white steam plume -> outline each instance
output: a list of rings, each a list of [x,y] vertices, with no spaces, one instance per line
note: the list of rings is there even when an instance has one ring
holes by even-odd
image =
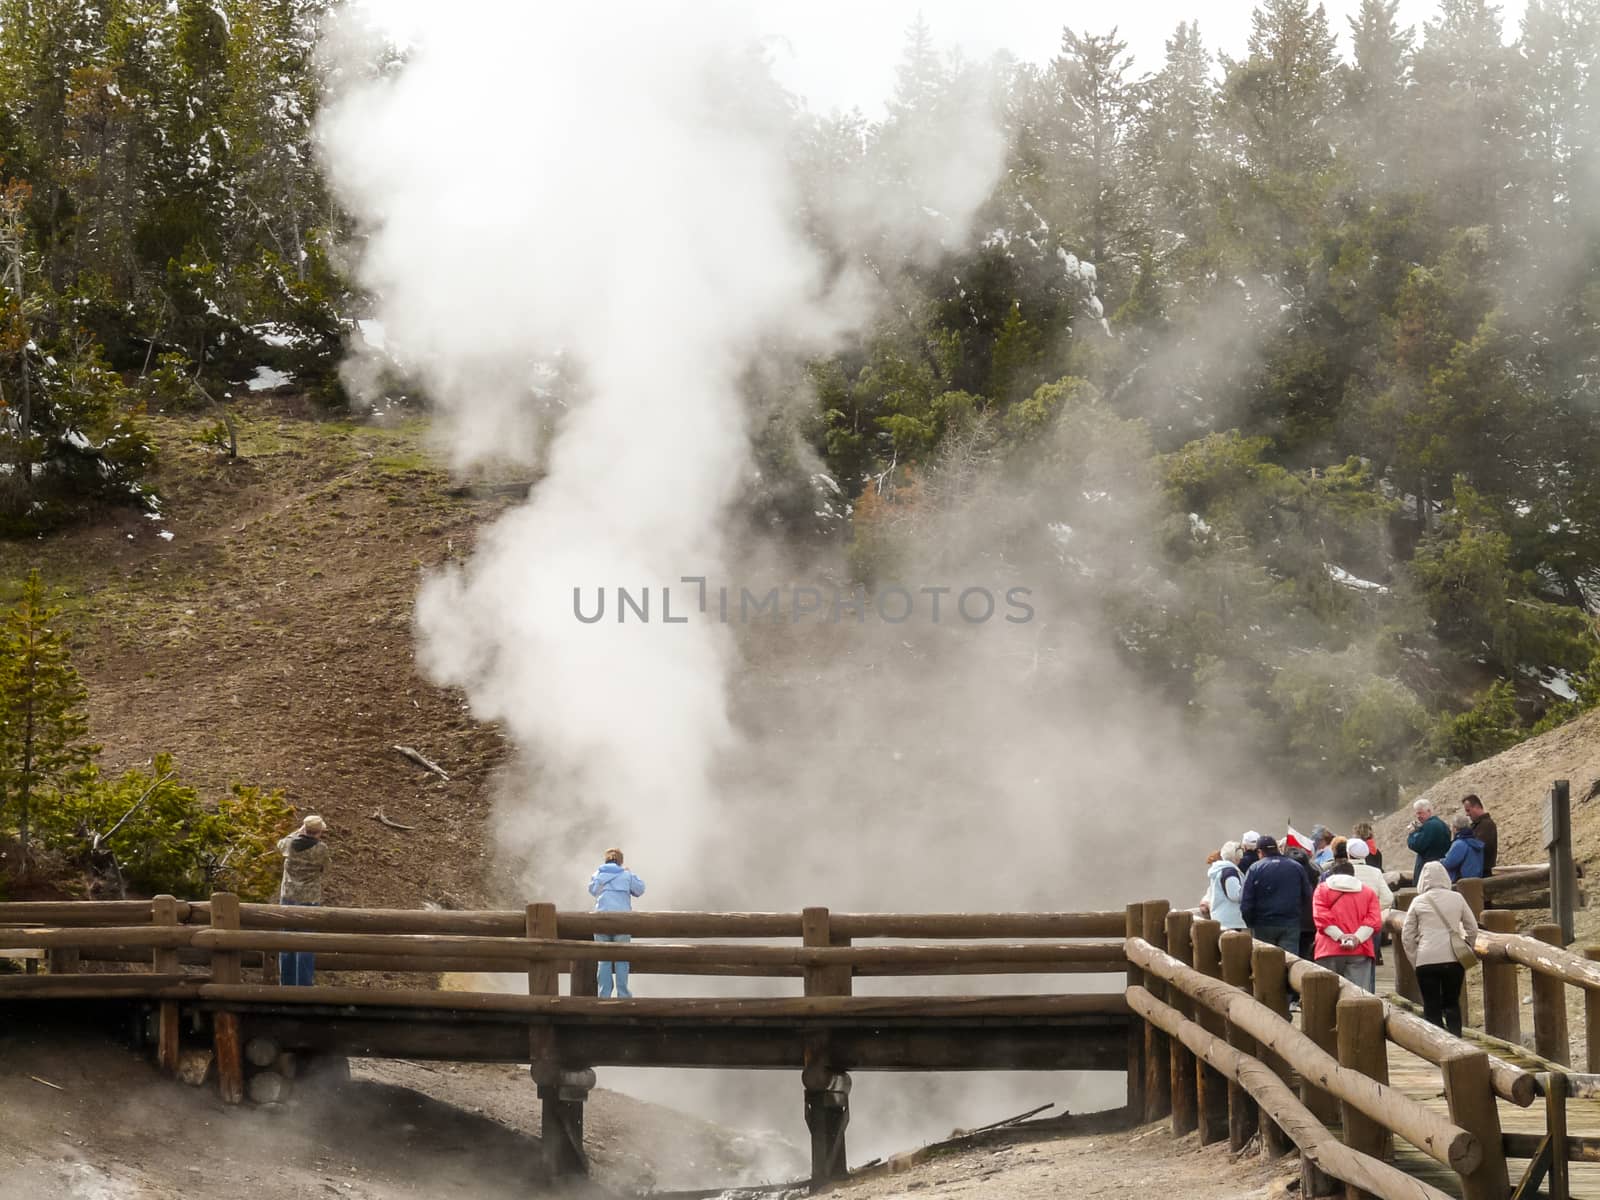
[[[341,199],[367,226],[358,268],[389,338],[447,417],[456,465],[509,459],[548,467],[529,502],[487,531],[470,566],[432,577],[419,597],[420,660],[435,680],[464,688],[478,717],[503,721],[535,766],[544,804],[512,802],[500,825],[564,877],[527,879],[526,886],[565,889],[607,843],[669,848],[675,869],[694,877],[697,840],[714,809],[715,765],[734,740],[727,699],[727,632],[709,621],[662,625],[659,588],[675,584],[680,616],[691,594],[678,578],[723,572],[725,508],[750,467],[739,375],[762,348],[818,349],[861,313],[853,278],[828,284],[799,226],[799,194],[787,156],[791,114],[750,49],[757,38],[747,16],[717,5],[611,10],[470,3],[430,7],[412,59],[394,79],[356,86],[332,103],[322,124],[330,175]],[[916,216],[901,242],[964,226],[1002,160],[999,132],[966,115],[960,141],[926,139],[908,174],[931,179],[931,193],[897,207]],[[652,623],[577,622],[572,592],[651,588]],[[576,383],[567,408],[545,411],[530,386],[539,356],[559,352]]]

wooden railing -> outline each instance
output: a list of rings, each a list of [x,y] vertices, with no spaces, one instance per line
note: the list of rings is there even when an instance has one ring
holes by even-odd
[[[1511,1191],[1496,1097],[1527,1106],[1540,1090],[1536,1076],[1450,1036],[1328,971],[1188,912],[1172,912],[1164,900],[1128,906],[1128,1005],[1143,1021],[1142,1040],[1130,1046],[1130,1093],[1146,1120],[1170,1118],[1174,1134],[1198,1133],[1202,1144],[1226,1139],[1236,1152],[1258,1131],[1268,1154],[1301,1153],[1304,1195],[1328,1195],[1334,1179],[1384,1200],[1441,1200],[1445,1193],[1386,1162],[1390,1139],[1402,1138],[1458,1176],[1465,1200],[1505,1200]],[[1448,1118],[1388,1086],[1388,1047],[1391,1043],[1439,1065]],[[1288,987],[1298,989],[1301,1011],[1299,1028],[1290,1019]]]
[[[1444,1193],[1387,1162],[1394,1138],[1408,1142],[1457,1177],[1464,1200],[1504,1200],[1510,1193],[1507,1155],[1539,1157],[1554,1180],[1570,1159],[1600,1155],[1600,1144],[1564,1135],[1565,1096],[1600,1091],[1600,1070],[1590,1076],[1540,1075],[1454,1037],[1322,968],[1156,900],[1119,912],[1027,914],[848,914],[810,907],[799,913],[564,913],[547,903],[519,911],[386,911],[245,904],[221,893],[202,903],[174,900],[0,905],[0,945],[49,954],[49,974],[0,976],[0,998],[136,995],[159,1005],[159,1056],[166,1066],[177,1053],[178,1005],[192,999],[213,1010],[220,1084],[230,1100],[243,1091],[236,1008],[322,1005],[454,1009],[528,1016],[527,1051],[555,1144],[581,1155],[581,1121],[570,1110],[588,1087],[560,1057],[549,1017],[626,1012],[630,1019],[1042,1018],[1063,1022],[1115,1011],[1137,1017],[1126,1050],[1130,1114],[1239,1149],[1257,1132],[1271,1154],[1300,1153],[1306,1195],[1328,1195],[1334,1180],[1384,1200],[1442,1200]],[[1554,1064],[1567,1062],[1564,988],[1582,986],[1589,1004],[1591,1070],[1600,1044],[1600,964],[1537,938],[1515,935],[1510,914],[1490,910],[1477,946],[1485,967],[1485,1025],[1496,1037],[1519,1041],[1518,966],[1534,974],[1536,1042]],[[1125,978],[1123,995],[851,995],[855,976],[1023,975],[1115,972]],[[620,958],[640,973],[801,979],[801,995],[735,999],[704,996],[605,1003],[594,998],[594,961]],[[806,1043],[803,1073],[816,1179],[833,1178],[842,1170],[844,1089],[824,1037]],[[276,953],[315,952],[319,972],[520,974],[527,980],[516,992],[379,986],[368,979],[293,988],[273,986]],[[1389,1086],[1390,1045],[1438,1066],[1447,1109],[1441,1114]],[[1500,1130],[1498,1100],[1527,1107],[1544,1095],[1552,1132],[1538,1147]],[[1415,993],[1415,976],[1396,944],[1398,988]],[[84,970],[100,959],[142,964],[142,971]],[[625,946],[591,940],[601,932],[642,938]],[[1299,1027],[1289,1018],[1289,988],[1301,997]]]
[[[0,904],[0,941],[11,947],[48,950],[52,976],[76,975],[84,961],[149,962],[157,951],[175,979],[185,965],[211,966],[219,953],[234,954],[271,977],[274,953],[315,952],[319,973],[488,974],[536,970],[545,983],[558,974],[579,974],[575,994],[589,994],[586,963],[625,957],[638,973],[806,978],[829,969],[853,976],[900,976],[1119,972],[1124,961],[1121,912],[992,914],[850,914],[816,908],[797,913],[558,912],[551,904],[534,904],[521,911],[407,911],[245,904],[221,894],[207,903],[174,900]],[[800,939],[801,945],[632,942],[625,953],[591,940],[602,933],[654,939]],[[85,983],[45,977],[28,984],[0,978],[0,986],[48,996]],[[856,946],[856,940],[922,940],[923,944]],[[114,977],[94,975],[95,986]]]
[[[181,1004],[192,1001],[211,1011],[219,1087],[226,1101],[242,1100],[245,1084],[239,1013],[328,1011],[409,1009],[411,1023],[475,1013],[529,1020],[516,1060],[530,1062],[542,1102],[547,1166],[557,1174],[582,1169],[582,1102],[595,1076],[573,1064],[571,1021],[698,1022],[707,1039],[736,1022],[783,1023],[802,1063],[815,1180],[842,1173],[848,1085],[841,1060],[863,1067],[976,1066],[967,1042],[998,1048],[1012,1066],[1033,1067],[1028,1048],[1081,1047],[1084,1063],[1120,1062],[1127,1007],[1121,994],[947,994],[852,996],[854,977],[1125,973],[1123,912],[1003,914],[855,914],[810,907],[798,913],[561,912],[546,902],[511,911],[405,911],[246,904],[222,893],[203,903],[158,896],[154,901],[0,904],[0,945],[49,953],[48,974],[0,976],[0,999],[133,996],[158,1006],[158,1060],[169,1071],[177,1065]],[[596,997],[596,962],[620,959],[639,973],[801,980],[801,994],[737,999],[709,996],[603,1001]],[[357,973],[461,975],[450,990],[361,979],[304,987],[276,987],[276,954],[314,952],[318,976]],[[716,1065],[773,1066],[773,1052],[737,1038],[731,1028]],[[906,1022],[904,1039],[884,1047],[877,1023]],[[429,1041],[470,1049],[471,1031]],[[856,1028],[842,1060],[834,1028]],[[623,945],[593,941],[596,934],[624,934],[639,939]],[[527,979],[514,995],[503,988],[509,972]],[[1009,1028],[1033,1042],[1004,1043]],[[108,962],[143,970],[91,969]]]
[[[1489,880],[1461,880],[1456,886],[1476,915],[1480,929],[1474,945],[1483,971],[1481,1027],[1487,1036],[1520,1048],[1523,1039],[1519,966],[1529,969],[1535,1054],[1559,1069],[1538,1074],[1535,1088],[1546,1104],[1546,1134],[1504,1134],[1503,1141],[1509,1156],[1529,1159],[1529,1165],[1516,1194],[1533,1196],[1546,1181],[1551,1200],[1568,1200],[1568,1162],[1600,1160],[1600,1139],[1567,1135],[1566,1104],[1569,1097],[1600,1097],[1600,960],[1600,946],[1590,946],[1582,956],[1564,948],[1561,926],[1553,922],[1536,925],[1526,934],[1518,934],[1516,915],[1507,909],[1483,908],[1488,895],[1506,896],[1509,886],[1498,873]],[[1396,895],[1396,910],[1387,917],[1396,960],[1396,990],[1408,1000],[1421,1001],[1414,967],[1405,954],[1401,936],[1406,912],[1418,893],[1406,888]],[[1584,994],[1586,1074],[1573,1074],[1566,988],[1579,987]],[[1470,993],[1463,989],[1464,1006]]]

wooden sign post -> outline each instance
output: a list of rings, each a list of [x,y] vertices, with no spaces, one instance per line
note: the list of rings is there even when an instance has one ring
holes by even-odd
[[[1566,780],[1556,780],[1546,797],[1543,815],[1544,844],[1547,848],[1550,868],[1551,922],[1560,926],[1564,946],[1575,941],[1574,913],[1577,897],[1576,861],[1571,836],[1570,782]]]

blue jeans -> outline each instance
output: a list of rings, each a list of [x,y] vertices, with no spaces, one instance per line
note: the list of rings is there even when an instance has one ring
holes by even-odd
[[[1255,940],[1280,947],[1287,953],[1298,956],[1300,952],[1300,928],[1297,924],[1292,926],[1254,926],[1249,930]]]
[[[601,998],[610,998],[613,993],[613,977],[614,975],[617,998],[632,998],[628,987],[629,965],[626,961],[601,961],[598,965],[598,993]],[[619,943],[627,943],[631,941],[630,935],[624,934],[608,935],[598,933],[595,937],[596,942]]]
[[[312,986],[314,981],[314,952],[279,952],[279,963],[280,985],[291,986]],[[281,902],[288,905],[317,906],[299,902],[285,900]]]

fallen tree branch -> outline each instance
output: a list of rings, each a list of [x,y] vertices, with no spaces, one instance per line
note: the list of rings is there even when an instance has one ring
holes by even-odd
[[[1048,1102],[1020,1114],[968,1130],[958,1130],[951,1137],[960,1137],[985,1132],[1010,1126],[1027,1120],[1055,1106],[1055,1102]]]
[[[396,744],[393,749],[416,764],[437,775],[445,781],[450,781],[451,777],[445,770],[436,763],[424,756],[414,748],[408,746]]]
[[[381,807],[370,815],[388,828],[403,831],[413,831],[415,826],[400,823],[388,818]]]

